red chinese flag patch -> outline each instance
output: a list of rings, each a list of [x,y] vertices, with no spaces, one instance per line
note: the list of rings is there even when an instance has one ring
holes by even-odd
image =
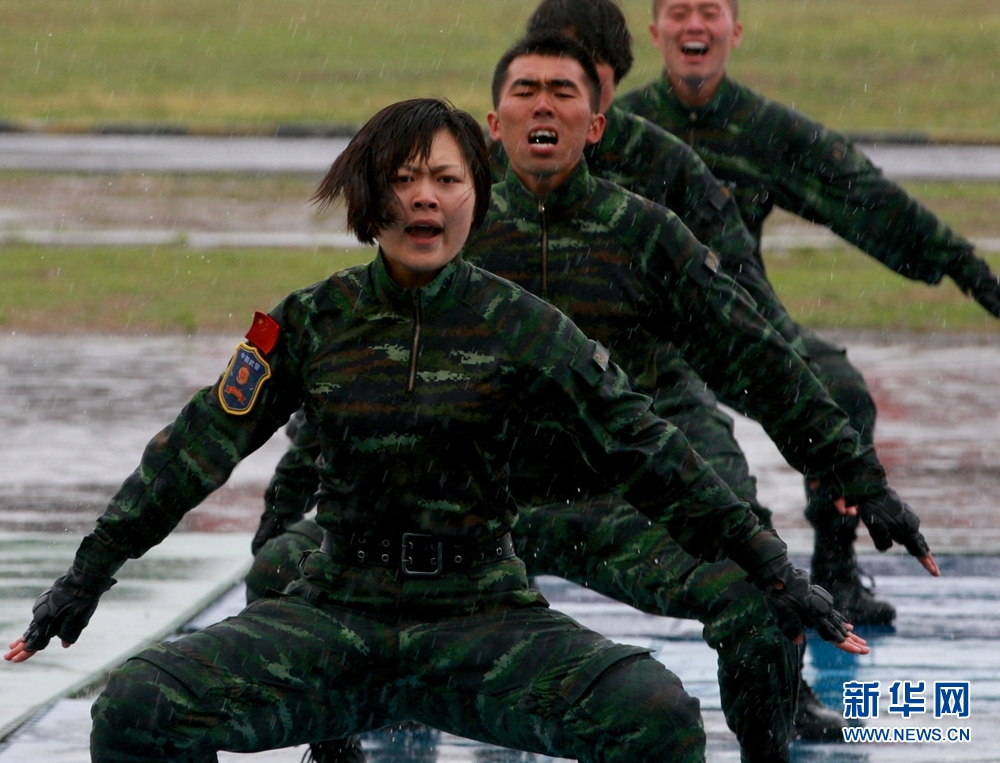
[[[279,324],[267,314],[257,311],[254,316],[253,324],[245,336],[247,340],[262,351],[265,355],[271,352],[277,342],[280,332]]]

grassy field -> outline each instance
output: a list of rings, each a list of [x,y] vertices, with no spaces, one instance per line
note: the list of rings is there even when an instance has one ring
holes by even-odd
[[[148,333],[241,332],[253,310],[268,308],[293,289],[313,282],[340,268],[370,258],[371,251],[234,250],[194,251],[181,247],[59,248],[22,245],[0,247],[0,328],[6,331]],[[901,278],[859,251],[846,247],[831,250],[768,253],[767,265],[773,284],[795,318],[810,326],[936,332],[953,331],[999,332],[1000,325],[947,281],[933,288]],[[197,223],[197,214],[211,199],[220,198],[239,220],[261,218],[285,196],[300,202],[311,189],[311,182],[299,177],[199,176],[121,176],[109,188],[99,176],[66,176],[72,182],[64,189],[56,177],[0,172],[0,203],[15,209],[19,199],[34,207],[44,203],[71,216],[84,213],[101,219],[91,208],[97,189],[104,195],[104,206],[119,216],[110,225],[127,228],[137,225],[140,217],[164,207],[183,231],[185,222]],[[958,230],[971,237],[1000,238],[1000,183],[907,183],[907,189]],[[137,189],[147,188],[156,197],[152,206],[136,205]],[[781,226],[793,221],[792,216],[779,212],[767,224]],[[993,269],[1000,271],[1000,256],[989,256]],[[79,208],[64,201],[81,197]],[[57,197],[67,206],[53,206]]]
[[[372,251],[231,250],[189,251],[182,248],[64,248],[10,246],[0,249],[0,325],[5,331],[79,333],[243,333],[249,326],[254,310],[268,310],[293,289],[311,284],[344,267],[371,258]]]
[[[371,258],[371,250],[306,252],[301,250],[189,251],[182,248],[55,248],[16,246],[0,249],[0,328],[5,331],[77,333],[243,333],[255,309],[267,310],[294,288],[310,284],[341,268]],[[794,317],[809,326],[930,332],[1000,332],[1000,323],[959,292],[950,281],[933,288],[901,278],[853,249],[769,254],[767,264],[772,282]],[[1000,256],[991,258],[994,271],[1000,267]]]
[[[983,237],[1000,238],[1000,183],[992,182],[975,183],[971,182],[928,182],[920,181],[901,184],[912,196],[920,201],[953,228],[968,237]]]
[[[522,29],[535,0],[234,0],[0,0],[1,120],[46,122],[68,127],[107,122],[178,122],[203,129],[271,130],[276,122],[359,123],[390,101],[421,95],[445,96],[482,118],[489,107],[489,81],[496,58]],[[837,128],[928,132],[956,138],[1000,137],[995,108],[996,75],[1000,68],[1000,19],[995,0],[755,0],[743,3],[744,44],[731,61],[734,75]],[[648,41],[649,0],[622,0],[636,40],[637,64],[623,87],[635,86],[657,74],[660,62]]]
[[[959,291],[950,278],[933,287],[903,278],[856,250],[846,248],[833,250],[777,252],[766,255],[768,275],[779,296],[795,320],[811,327],[859,330],[908,331],[926,333],[969,332],[1000,334],[1000,322]],[[996,272],[1000,263],[1000,256],[987,256],[992,268]]]

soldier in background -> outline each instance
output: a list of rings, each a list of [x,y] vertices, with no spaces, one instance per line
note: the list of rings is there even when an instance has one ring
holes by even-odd
[[[760,241],[763,222],[775,206],[821,224],[905,277],[936,285],[946,275],[994,316],[1000,316],[1000,284],[985,262],[975,256],[972,246],[890,180],[842,135],[752,91],[726,76],[726,59],[742,38],[737,0],[654,0],[650,33],[664,60],[664,72],[658,80],[622,96],[617,105],[649,120],[684,140],[703,158],[714,175],[733,190],[744,222],[755,240],[757,260],[763,272]],[[858,516],[835,510],[829,485],[807,484],[807,517],[816,531],[811,568],[814,582],[831,591],[838,607],[856,623],[891,624],[896,612],[890,603],[876,599],[862,583],[854,549]],[[813,367],[866,443],[872,444],[877,410],[860,372],[848,362],[845,350],[802,328],[801,334]]]

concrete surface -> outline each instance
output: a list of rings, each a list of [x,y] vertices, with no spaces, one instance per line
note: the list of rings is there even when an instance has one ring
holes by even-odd
[[[323,172],[350,141],[345,138],[268,138],[159,135],[119,135],[19,133],[0,133],[0,169],[102,172]],[[939,179],[1000,180],[1000,146],[863,144],[859,146],[888,175],[896,179]]]

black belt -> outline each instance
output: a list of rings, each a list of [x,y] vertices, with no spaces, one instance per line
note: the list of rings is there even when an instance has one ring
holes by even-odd
[[[472,539],[460,541],[448,537],[414,533],[391,536],[338,536],[326,531],[319,551],[354,564],[398,569],[405,577],[436,577],[446,570],[461,570],[509,559],[516,555],[512,538],[509,532],[496,539]]]

